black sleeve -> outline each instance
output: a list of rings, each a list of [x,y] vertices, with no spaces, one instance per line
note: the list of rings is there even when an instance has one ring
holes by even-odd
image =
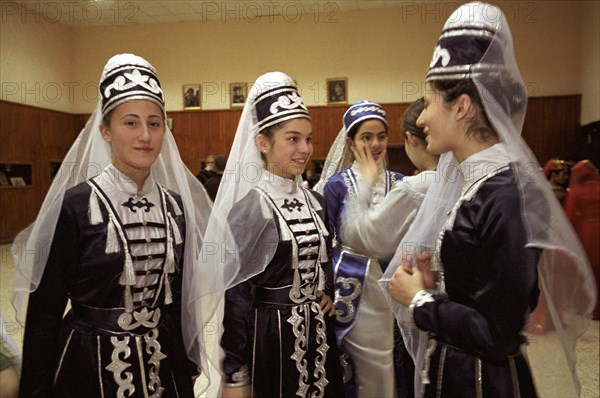
[[[57,370],[61,348],[59,342],[63,316],[68,299],[67,272],[70,268],[76,266],[78,259],[78,252],[79,232],[76,221],[75,213],[70,211],[63,203],[46,267],[38,288],[30,294],[28,304],[25,327],[20,385],[20,397],[46,397],[50,395],[54,375]]]
[[[221,345],[225,353],[223,363],[224,383],[235,383],[240,381],[233,378],[234,373],[241,371],[244,366],[249,364],[251,353],[249,347],[249,325],[252,312],[253,297],[252,284],[249,280],[230,288],[226,293],[225,310],[225,314],[223,323],[224,329],[221,341]]]
[[[328,261],[322,265],[326,276],[326,284],[324,292],[333,300],[335,299],[335,288],[334,273],[331,256],[332,255],[332,251],[333,233],[330,228],[329,235],[326,240],[327,247]],[[327,226],[328,214],[327,203],[324,199],[322,202],[325,225]]]

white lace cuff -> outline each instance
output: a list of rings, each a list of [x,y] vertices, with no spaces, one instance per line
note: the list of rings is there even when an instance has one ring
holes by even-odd
[[[420,307],[426,303],[435,301],[434,300],[434,299],[431,293],[430,293],[425,290],[421,290],[415,294],[408,308],[409,308],[410,318],[411,316],[413,323],[414,321],[414,316],[413,312],[415,307]]]

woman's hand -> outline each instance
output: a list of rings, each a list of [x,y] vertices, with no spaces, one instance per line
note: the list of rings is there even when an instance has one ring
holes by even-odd
[[[251,384],[245,386],[239,387],[223,387],[221,393],[221,398],[250,398],[252,394],[250,393],[252,392],[251,388]]]
[[[12,365],[0,372],[0,397],[5,398],[17,398],[19,389],[19,376],[14,367]]]
[[[373,186],[377,182],[378,172],[378,165],[375,161],[368,146],[362,142],[359,141],[356,145],[352,145],[350,148],[359,166],[361,173],[364,177],[369,186]],[[385,152],[381,155],[383,159],[385,156]]]
[[[422,274],[424,286],[429,289],[433,289],[437,288],[437,276],[431,269],[431,259],[434,253],[430,252],[423,252],[416,255],[416,266]]]
[[[393,299],[408,307],[416,293],[424,289],[423,275],[419,270],[418,266],[412,267],[407,266],[407,264],[401,264],[394,274],[390,282],[390,293]]]
[[[322,313],[329,315],[331,318],[335,313],[335,306],[332,299],[322,291],[318,291],[316,295],[320,299],[319,303],[322,311],[324,312]]]

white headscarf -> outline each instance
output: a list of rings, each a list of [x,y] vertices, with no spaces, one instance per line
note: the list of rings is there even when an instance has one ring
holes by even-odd
[[[29,293],[36,290],[44,272],[63,200],[65,191],[99,174],[112,162],[110,145],[103,140],[99,129],[103,116],[124,102],[143,99],[152,101],[160,107],[166,117],[163,94],[154,67],[143,58],[130,54],[118,54],[109,60],[103,70],[99,83],[100,94],[97,106],[67,154],[45,198],[35,222],[16,236],[13,246],[14,260],[17,271],[14,284],[13,301],[19,323],[24,324]],[[153,178],[163,186],[179,194],[183,203],[186,222],[182,303],[182,320],[184,341],[190,359],[205,370],[207,357],[203,341],[191,341],[184,328],[193,322],[202,322],[202,315],[185,311],[190,292],[188,282],[194,273],[194,268],[211,210],[211,202],[202,185],[183,163],[172,133],[166,125],[161,151],[151,170]]]
[[[487,116],[501,142],[506,145],[512,168],[518,182],[523,222],[527,231],[527,246],[543,249],[538,267],[540,287],[547,303],[552,330],[556,331],[565,355],[556,355],[556,369],[571,372],[574,391],[579,391],[579,382],[575,367],[575,340],[587,329],[596,298],[594,279],[584,252],[539,166],[536,158],[520,135],[525,117],[527,97],[514,54],[511,32],[505,17],[498,7],[480,2],[463,4],[448,18],[436,47],[427,77],[427,81],[472,79],[476,86]],[[464,181],[453,153],[444,153],[440,159],[435,182],[430,186],[416,219],[400,244],[380,283],[400,324],[407,347],[415,359],[416,371],[416,392],[420,391],[420,371],[423,367],[426,333],[416,330],[407,309],[389,296],[389,282],[401,261],[408,254],[414,254],[416,247],[433,248],[449,213],[458,201]],[[535,343],[535,352],[555,352],[551,341],[540,337]],[[532,360],[533,351],[528,350]]]

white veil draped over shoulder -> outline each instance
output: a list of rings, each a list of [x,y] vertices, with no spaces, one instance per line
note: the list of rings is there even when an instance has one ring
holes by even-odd
[[[526,109],[527,97],[515,57],[511,34],[506,18],[497,6],[478,2],[463,4],[451,15],[445,25],[430,66],[427,81],[473,79],[483,103],[486,115],[502,143],[506,144],[512,168],[517,178],[522,208],[522,219],[527,231],[528,241],[527,246],[542,249],[542,254],[538,265],[539,287],[547,305],[550,324],[546,335],[531,335],[527,328],[523,332],[530,341],[527,350],[538,392],[543,395],[546,388],[551,388],[550,393],[557,395],[557,386],[546,387],[540,380],[549,380],[559,374],[572,376],[561,382],[564,396],[578,395],[580,387],[575,365],[575,342],[588,327],[597,294],[593,276],[585,254],[574,232],[540,168],[537,159],[521,136]],[[416,394],[420,392],[427,334],[417,329],[406,308],[391,298],[389,291],[389,282],[401,261],[406,260],[419,251],[434,248],[448,213],[458,201],[464,181],[458,169],[458,163],[451,153],[445,153],[440,158],[435,182],[429,187],[423,203],[411,227],[401,242],[380,283],[402,330],[405,343],[415,361],[415,382]],[[461,35],[489,37],[489,45],[480,59],[467,65],[452,65],[453,52],[445,45]],[[553,362],[548,362],[548,353],[557,353],[552,358]],[[468,52],[470,48],[462,47],[457,51]]]
[[[99,101],[89,119],[65,157],[48,191],[34,223],[18,234],[14,242],[12,251],[17,272],[13,288],[13,305],[16,311],[18,322],[24,324],[29,294],[37,289],[45,268],[65,193],[69,189],[100,174],[112,161],[110,145],[103,140],[99,129],[103,116],[103,101]],[[163,186],[179,194],[183,203],[185,217],[186,221],[182,302],[182,326],[189,358],[201,368],[203,378],[209,357],[206,351],[204,342],[186,339],[185,326],[195,322],[202,322],[202,314],[190,313],[185,310],[190,293],[188,282],[192,276],[201,279],[196,283],[207,281],[197,274],[194,269],[211,211],[211,202],[204,188],[182,161],[175,139],[169,127],[165,125],[165,132],[160,154],[151,168],[152,177]],[[142,88],[135,94],[127,93],[115,106],[128,100],[143,99],[150,99],[157,103],[163,111],[162,94],[154,68],[143,58],[130,54],[119,54],[110,59],[104,69],[99,83],[102,83],[111,69],[125,65],[129,68],[144,70],[156,78],[156,84],[152,87],[160,92],[160,100],[149,98]]]

